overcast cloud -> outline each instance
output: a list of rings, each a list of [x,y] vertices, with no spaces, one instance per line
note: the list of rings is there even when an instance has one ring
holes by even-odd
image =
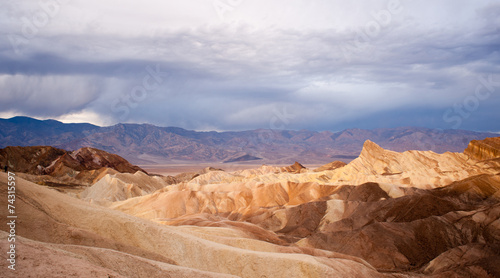
[[[100,125],[110,125],[120,122],[145,123],[199,130],[240,130],[262,128],[337,130],[356,127],[367,128],[406,126],[423,126],[433,128],[456,128],[500,132],[500,1],[325,1],[196,0],[182,1],[144,1],[60,0],[24,1],[4,0],[0,12],[0,117],[23,115],[44,119],[51,118],[69,122],[89,122]]]

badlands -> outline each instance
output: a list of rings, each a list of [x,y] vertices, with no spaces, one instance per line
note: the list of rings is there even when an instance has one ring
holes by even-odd
[[[435,153],[431,151],[407,151],[400,153],[384,149],[369,140],[365,142],[359,157],[347,164],[336,161],[315,169],[309,169],[297,162],[285,167],[263,165],[257,168],[229,172],[209,167],[197,173],[185,173],[174,176],[163,176],[151,174],[115,155],[89,147],[70,152],[50,147],[9,147],[0,150],[0,164],[16,173],[16,271],[9,270],[6,251],[0,254],[3,277],[424,277],[500,277],[500,137],[471,142],[462,153]],[[7,173],[0,173],[0,207],[7,208]],[[9,227],[1,224],[0,234],[2,250],[8,250]]]

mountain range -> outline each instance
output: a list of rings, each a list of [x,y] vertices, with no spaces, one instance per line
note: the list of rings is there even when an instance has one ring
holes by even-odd
[[[315,169],[305,167],[297,162],[287,167],[266,165],[234,171],[208,168],[194,175],[186,173],[173,177],[148,174],[116,155],[92,148],[84,148],[71,152],[51,147],[8,147],[0,150],[0,164],[7,162],[10,173],[0,172],[0,196],[14,196],[11,187],[15,187],[15,200],[0,197],[0,208],[15,202],[15,216],[8,225],[0,225],[0,247],[15,253],[14,259],[8,252],[1,255],[0,267],[4,268],[15,263],[15,272],[5,271],[4,277],[296,277],[385,277],[389,278],[432,277],[500,277],[500,137],[471,141],[463,152],[404,151],[398,152],[385,149],[370,140],[365,141],[358,157],[347,164],[335,161]],[[15,232],[15,247],[9,240]]]
[[[204,132],[189,130],[177,127],[161,127],[148,124],[117,124],[112,126],[102,127],[86,123],[74,123],[68,124],[53,120],[40,120],[20,116],[7,119],[0,119],[0,148],[11,146],[37,146],[48,145],[70,151],[86,147],[91,147],[117,154],[136,164],[149,164],[199,162],[216,162],[237,163],[251,161],[261,163],[290,164],[297,160],[307,164],[326,163],[336,160],[348,162],[358,156],[366,140],[371,140],[384,148],[399,152],[409,150],[431,150],[438,153],[449,151],[462,152],[471,140],[481,140],[488,137],[493,137],[498,134],[460,130],[442,130],[417,127],[382,128],[369,130],[359,129],[348,129],[336,132],[329,131],[289,130],[280,130],[262,129],[243,131],[216,132],[214,131]]]

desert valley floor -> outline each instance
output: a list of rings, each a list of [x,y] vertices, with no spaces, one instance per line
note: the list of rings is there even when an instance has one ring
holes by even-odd
[[[206,165],[170,167],[152,166],[141,168],[116,155],[92,148],[84,148],[71,152],[51,147],[8,147],[0,150],[0,163],[16,174],[16,271],[9,271],[6,251],[0,254],[3,277],[419,277],[500,277],[500,137],[472,141],[464,152],[438,154],[430,151],[414,151],[396,152],[384,149],[370,141],[366,141],[358,158],[348,163],[337,161],[318,167],[304,166],[298,162],[288,166],[254,165],[239,165],[223,170]],[[0,174],[0,207],[7,208],[7,172]],[[8,250],[9,226],[1,225],[0,234],[2,250]]]

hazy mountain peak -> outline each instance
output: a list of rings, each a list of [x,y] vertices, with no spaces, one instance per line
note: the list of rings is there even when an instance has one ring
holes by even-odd
[[[357,157],[364,147],[374,152],[381,147],[395,151],[418,150],[431,150],[438,153],[449,151],[460,152],[466,148],[469,141],[482,139],[496,136],[496,134],[475,132],[460,130],[436,130],[414,127],[375,129],[371,130],[355,129],[348,129],[338,132],[327,132],[260,129],[235,132],[199,132],[176,127],[160,127],[148,124],[119,124],[108,127],[100,127],[87,124],[67,124],[56,121],[41,121],[25,117],[17,117],[8,120],[0,119],[0,147],[48,145],[67,150],[74,150],[83,147],[92,147],[117,154],[137,164],[158,164],[180,161],[228,162],[233,163],[257,159],[264,163],[288,165],[296,161],[306,164],[324,164],[336,160],[348,162]]]

